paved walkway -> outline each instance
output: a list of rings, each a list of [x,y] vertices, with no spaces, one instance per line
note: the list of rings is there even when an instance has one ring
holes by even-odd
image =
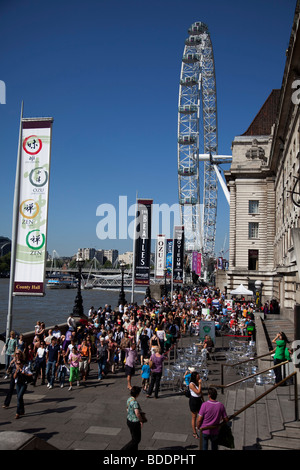
[[[85,385],[74,387],[72,391],[68,391],[68,382],[62,390],[57,384],[50,390],[45,386],[41,386],[39,380],[36,387],[29,385],[25,397],[25,415],[19,419],[15,420],[16,408],[16,395],[13,396],[9,409],[3,409],[2,405],[10,382],[3,378],[3,371],[0,377],[0,431],[19,431],[36,436],[59,450],[94,450],[110,452],[120,450],[130,439],[130,434],[126,424],[126,403],[129,393],[124,372],[118,371],[115,375],[109,374],[101,383],[97,379],[97,365],[94,361],[91,366],[91,372]],[[193,438],[188,400],[183,394],[169,390],[161,391],[158,399],[148,398],[142,392],[138,399],[143,410],[147,413],[148,422],[143,425],[142,438],[139,449],[156,452],[175,452],[193,454],[199,449],[199,440]],[[208,384],[220,384],[221,363],[225,360],[225,356],[231,337],[216,337],[216,360],[209,360],[209,379],[204,384],[204,396],[206,397]],[[180,341],[179,347],[186,347],[193,343],[198,342],[198,338],[187,336]],[[138,366],[132,385],[141,385],[141,372]],[[279,325],[276,321],[269,318],[267,328],[273,334],[273,328],[278,329]],[[226,372],[225,383],[233,382],[237,377]],[[218,399],[223,402],[226,396],[219,392]]]
[[[0,431],[21,431],[35,435],[44,440],[56,448],[62,450],[120,450],[130,439],[130,434],[126,424],[126,401],[129,395],[124,373],[120,371],[114,375],[110,374],[100,383],[97,379],[97,365],[93,361],[90,374],[85,385],[74,387],[72,391],[68,391],[68,383],[62,389],[56,384],[53,389],[49,389],[45,386],[39,385],[39,379],[36,387],[29,385],[25,397],[25,415],[19,419],[15,420],[16,408],[16,395],[13,396],[9,409],[0,408]],[[188,400],[184,395],[169,390],[161,391],[159,398],[148,398],[142,392],[138,398],[142,408],[147,414],[148,422],[143,426],[140,450],[167,450],[174,449],[192,451],[198,450],[199,440],[193,438]],[[215,361],[209,361],[210,370],[209,381],[205,383],[205,387],[209,383],[220,383],[220,364]],[[0,381],[0,402],[3,404],[9,382],[2,377]],[[181,346],[186,346],[197,341],[197,337],[187,337],[182,339]],[[132,382],[133,385],[141,385],[140,367],[138,368]],[[225,347],[223,338],[217,338],[217,346]]]

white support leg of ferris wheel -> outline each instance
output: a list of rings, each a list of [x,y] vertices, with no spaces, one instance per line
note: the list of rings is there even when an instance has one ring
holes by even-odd
[[[220,172],[216,164],[213,164],[214,169],[216,173],[220,184],[222,188],[227,201],[230,206],[230,194],[228,190],[227,186],[223,178],[222,177]]]
[[[230,206],[230,194],[223,178],[222,177],[217,165],[219,164],[230,163],[232,162],[232,158],[231,156],[221,155],[213,155],[213,156],[209,154],[199,154],[199,161],[211,161],[222,189],[228,203]]]

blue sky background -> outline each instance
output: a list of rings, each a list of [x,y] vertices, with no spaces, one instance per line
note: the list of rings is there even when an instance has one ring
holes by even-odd
[[[100,218],[95,215],[100,204],[112,204],[118,213],[119,196],[128,196],[128,206],[134,204],[136,196],[153,198],[154,203],[172,205],[178,203],[177,166],[177,113],[181,60],[188,28],[197,20],[208,24],[213,45],[217,86],[219,154],[231,155],[231,144],[235,136],[244,133],[272,90],[281,86],[285,62],[285,52],[288,47],[296,0],[254,0],[246,2],[231,0],[153,0],[147,2],[142,0],[85,0],[0,0],[0,43],[1,79],[6,83],[6,105],[0,105],[1,170],[0,175],[0,235],[11,237],[13,199],[21,102],[24,101],[24,117],[50,116],[54,118],[52,148],[47,251],[55,250],[61,255],[73,255],[79,247],[115,248],[122,252],[132,249],[132,240],[100,240],[95,233]],[[219,188],[216,254],[222,249],[225,238],[227,251],[229,236],[229,207]]]

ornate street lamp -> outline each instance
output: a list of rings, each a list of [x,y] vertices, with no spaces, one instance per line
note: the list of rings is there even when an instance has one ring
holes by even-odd
[[[121,288],[119,296],[119,305],[123,305],[123,307],[126,303],[124,288],[124,276],[125,264],[122,260],[120,263],[121,273]]]
[[[263,285],[262,281],[258,280],[256,282],[255,280],[256,298],[256,304],[259,310],[260,311],[262,304],[262,287]]]
[[[82,268],[84,264],[84,261],[82,257],[77,257],[76,261],[78,269],[78,275],[77,294],[75,299],[75,303],[73,308],[73,312],[74,316],[84,317],[83,308],[83,301],[81,293],[81,276]]]

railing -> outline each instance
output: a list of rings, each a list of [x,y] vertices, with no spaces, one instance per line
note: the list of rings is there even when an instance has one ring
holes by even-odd
[[[236,412],[229,417],[228,416],[228,421],[230,421],[246,410],[267,395],[287,381],[294,377],[294,401],[295,421],[299,420],[298,394],[297,376],[297,372],[293,372],[278,383],[274,385],[268,390],[253,400]],[[285,361],[281,363],[268,369],[239,380],[227,385],[214,385],[214,387],[219,387],[226,388],[236,384],[237,383],[247,380],[252,377],[259,375],[267,371],[283,365],[290,361]],[[209,429],[215,429],[220,427],[224,424],[222,423],[215,426],[211,426],[203,427],[199,429],[200,434],[199,437],[199,450],[203,450],[203,431]]]
[[[249,358],[245,359],[245,360],[230,364],[226,363],[222,363],[221,366],[221,383],[220,387],[222,387],[222,395],[224,392],[224,388],[227,388],[224,384],[224,368],[227,367],[236,367],[236,366],[241,364],[246,363],[257,360],[270,355],[272,353],[270,352],[267,353],[259,356],[252,357],[254,358]],[[259,375],[268,371],[272,369],[277,366],[274,366],[269,369],[259,372],[248,377],[246,378],[251,378],[252,376]],[[245,377],[244,379],[240,379],[240,380],[233,383],[234,384],[238,383],[242,381],[246,380]],[[284,362],[287,363],[288,361]]]

